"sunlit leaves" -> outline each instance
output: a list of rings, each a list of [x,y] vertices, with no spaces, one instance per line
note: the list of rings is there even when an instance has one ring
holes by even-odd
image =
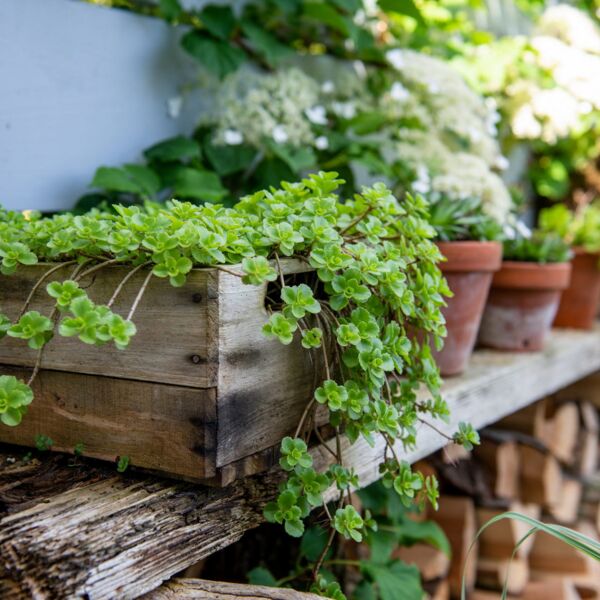
[[[297,465],[306,468],[312,466],[312,457],[308,454],[306,444],[303,440],[296,438],[286,437],[282,440],[281,447],[281,455],[280,464],[285,470],[290,471],[294,469]]]
[[[49,318],[36,311],[29,311],[22,316],[18,322],[8,328],[7,333],[11,337],[23,339],[28,341],[28,346],[33,349],[39,349],[47,343],[52,338],[53,323]]]
[[[0,264],[0,273],[7,275],[13,273],[19,264],[24,265],[32,265],[37,263],[37,256],[32,252],[28,246],[15,240],[14,242],[0,242],[0,257],[2,260]]]
[[[244,274],[241,280],[245,283],[255,285],[259,285],[266,282],[273,281],[277,278],[277,273],[266,258],[262,256],[257,256],[243,259],[242,263],[242,267]]]
[[[26,407],[30,404],[33,398],[33,393],[27,385],[12,376],[2,375],[0,378],[0,419],[4,425],[14,426],[18,425],[26,411]]]
[[[286,318],[283,314],[278,312],[271,315],[268,322],[263,327],[263,333],[268,337],[278,338],[280,342],[286,345],[290,344],[293,340],[294,333],[298,327],[296,321],[291,319]]]
[[[59,310],[64,311],[68,309],[74,299],[85,295],[85,291],[81,289],[77,281],[67,280],[62,282],[56,281],[49,283],[46,288],[48,295],[56,299],[56,304]]]

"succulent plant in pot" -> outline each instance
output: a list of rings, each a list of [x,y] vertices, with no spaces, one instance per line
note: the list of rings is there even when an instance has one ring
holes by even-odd
[[[580,329],[590,329],[593,325],[600,301],[600,203],[580,205],[574,212],[561,204],[542,210],[540,214],[540,228],[545,231],[555,233],[573,247],[572,272],[570,285],[563,293],[554,324],[560,327],[568,327]]]
[[[437,244],[446,261],[439,265],[453,294],[447,301],[447,306],[443,309],[448,333],[442,349],[433,353],[443,376],[457,375],[464,371],[474,348],[480,323],[493,274],[500,268],[502,257],[502,245],[498,240],[502,229],[495,220],[484,213],[479,200],[475,198],[459,200],[444,197],[430,204],[430,222],[437,234]]]
[[[501,269],[494,275],[479,334],[479,341],[482,345],[502,350],[515,351],[537,351],[542,349],[549,333],[559,305],[561,294],[569,284],[571,268],[569,247],[558,235],[536,230],[530,237],[519,236],[504,242],[504,258]]]

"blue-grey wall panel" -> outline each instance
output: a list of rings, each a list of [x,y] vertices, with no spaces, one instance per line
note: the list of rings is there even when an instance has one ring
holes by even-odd
[[[114,165],[138,159],[142,149],[159,140],[182,131],[190,131],[198,113],[187,103],[177,119],[168,115],[168,99],[178,96],[180,84],[190,78],[190,63],[179,49],[175,30],[161,21],[71,0],[0,0],[0,203],[10,208],[53,210],[70,207],[90,181],[97,165]]]

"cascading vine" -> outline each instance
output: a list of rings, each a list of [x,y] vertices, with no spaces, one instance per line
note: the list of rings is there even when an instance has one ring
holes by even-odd
[[[324,588],[318,572],[335,533],[360,541],[366,529],[376,525],[368,514],[361,516],[350,502],[350,490],[359,483],[352,468],[344,464],[342,435],[352,443],[362,436],[371,446],[380,435],[386,450],[379,468],[384,484],[395,490],[404,502],[437,502],[438,492],[435,478],[415,472],[398,455],[397,448],[414,448],[419,425],[448,417],[448,408],[440,393],[440,377],[428,343],[440,345],[446,330],[440,309],[450,292],[436,264],[441,259],[427,217],[427,206],[421,199],[407,196],[399,202],[383,184],[376,184],[342,203],[336,193],[342,182],[335,173],[318,173],[296,183],[281,183],[281,188],[261,191],[244,198],[233,208],[209,204],[199,206],[174,200],[165,205],[115,206],[113,212],[92,211],[84,215],[61,214],[51,218],[0,211],[0,252],[2,273],[9,275],[21,266],[42,262],[53,263],[36,284],[15,322],[0,313],[0,334],[22,339],[40,354],[28,384],[9,376],[0,376],[0,417],[5,425],[18,425],[34,396],[30,386],[43,361],[43,349],[54,335],[77,336],[83,343],[100,345],[112,342],[122,350],[136,331],[132,318],[152,277],[168,278],[173,286],[182,286],[194,266],[213,267],[241,277],[246,285],[270,285],[270,315],[262,331],[286,345],[299,338],[303,347],[312,353],[315,369],[322,367],[324,379],[318,383],[293,436],[282,440],[280,465],[288,474],[275,501],[264,508],[267,520],[283,524],[290,536],[302,536],[305,519],[313,508],[322,510],[330,525],[329,540],[313,569],[316,590]],[[116,263],[132,266],[106,305],[97,305],[77,283],[86,275]],[[313,415],[319,405],[327,406],[333,439],[328,446],[332,465],[324,472],[315,471],[308,448],[312,435],[321,440]],[[148,272],[126,317],[112,311],[111,305],[134,273],[142,269]],[[28,309],[33,296],[52,274],[53,279],[65,272],[65,280],[47,283],[46,292],[56,301],[50,316]],[[283,257],[301,260],[314,269],[314,276],[301,283],[286,278],[280,267]],[[462,422],[452,440],[468,447],[479,439],[471,427]],[[324,501],[324,493],[334,485],[339,498],[332,510]],[[416,393],[423,385],[429,390],[428,400]]]

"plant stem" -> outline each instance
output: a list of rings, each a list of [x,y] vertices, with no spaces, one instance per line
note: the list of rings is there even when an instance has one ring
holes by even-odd
[[[39,348],[35,364],[31,375],[26,384],[30,387],[37,376],[41,367],[41,365],[43,354],[46,344],[45,344]],[[53,327],[52,332],[54,332],[58,321],[59,312],[55,304],[52,310],[49,317],[53,323]],[[86,263],[82,263],[77,266],[74,270],[71,275],[71,279],[76,280],[78,272],[81,270]]]
[[[47,271],[40,277],[32,288],[17,318],[17,322],[24,315],[28,308],[36,292],[44,281],[51,275],[64,267],[77,262],[76,260],[72,260],[55,266],[51,268]]]
[[[217,269],[224,272],[242,279],[243,275],[241,273],[231,270],[221,265],[216,265],[213,267]]]
[[[447,440],[451,442],[454,442],[454,437],[450,436],[444,432],[428,421],[425,420],[420,417],[417,417],[418,421],[427,426],[443,437]]]
[[[132,305],[127,317],[127,321],[131,320],[138,306],[138,305],[142,298],[152,276],[154,271],[150,270],[143,283]]]
[[[113,305],[116,299],[122,290],[127,281],[138,271],[144,267],[150,265],[152,262],[148,262],[141,264],[136,267],[127,273],[115,290],[113,294],[107,304],[109,308]]]
[[[76,280],[80,280],[93,273],[111,264],[114,264],[120,262],[120,259],[114,258],[116,259],[109,259],[91,267],[79,275],[77,276]]]
[[[285,283],[281,265],[278,254],[276,253],[274,254],[278,269],[279,276],[282,288],[285,287]]]
[[[340,233],[341,237],[342,236],[351,229],[355,226],[361,221],[370,213],[373,208],[373,206],[369,206],[362,214],[358,216],[349,223]]]

